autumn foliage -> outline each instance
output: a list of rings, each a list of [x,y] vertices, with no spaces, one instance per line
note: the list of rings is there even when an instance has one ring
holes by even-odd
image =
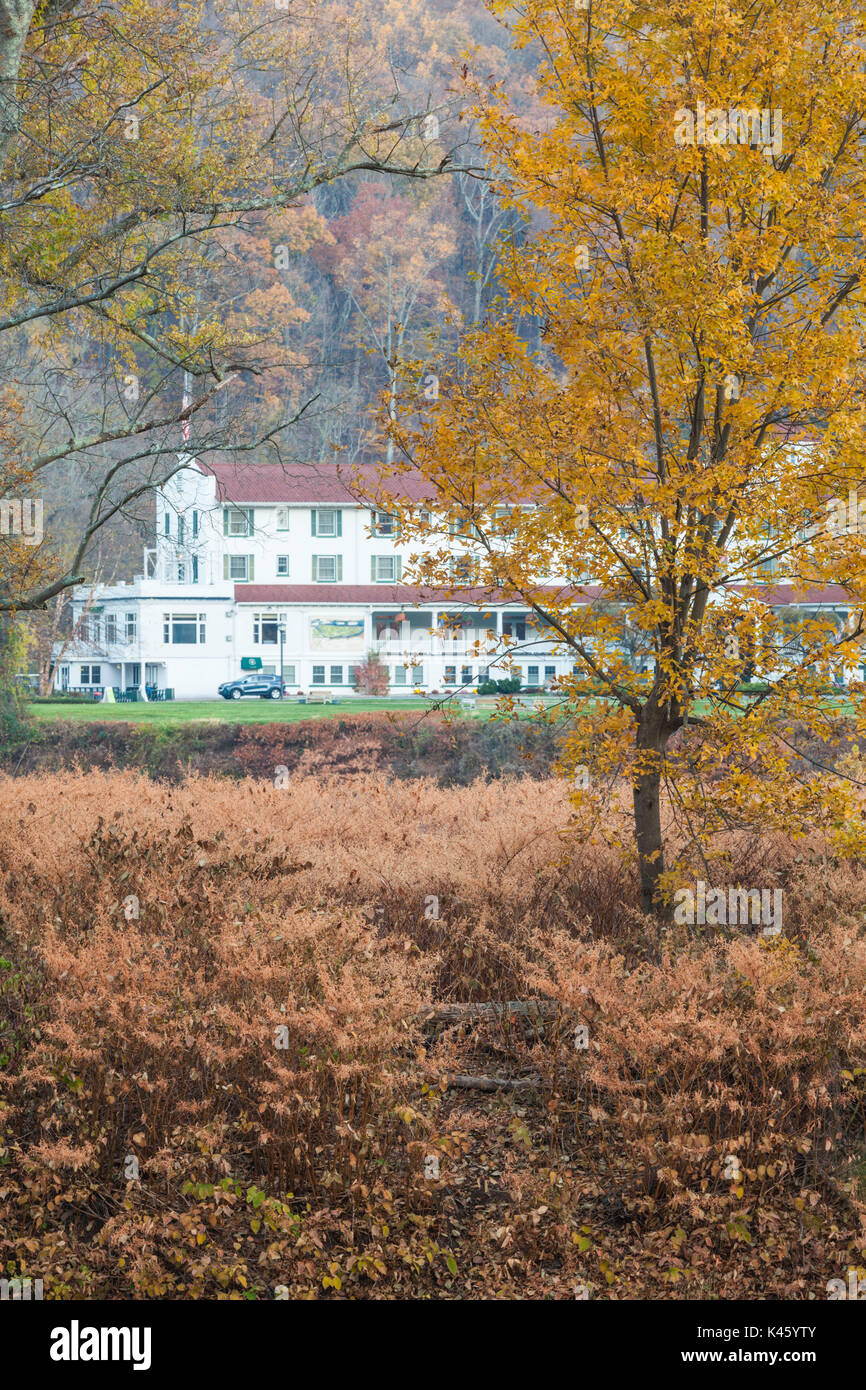
[[[46,1297],[183,1298],[374,1297],[590,1296],[595,1297],[826,1297],[825,1282],[864,1262],[863,1104],[866,1069],[866,939],[862,871],[829,856],[817,836],[796,851],[781,838],[731,838],[734,871],[785,883],[785,935],[664,926],[640,913],[637,883],[616,852],[597,850],[575,865],[559,837],[569,801],[560,781],[491,783],[450,790],[368,775],[246,779],[159,786],[133,773],[90,773],[0,781],[0,1061],[5,1072],[0,1127],[0,1262],[45,1280]],[[536,999],[539,1009],[512,1018],[460,1012],[461,1005]],[[507,1083],[488,1093],[453,1085],[453,1077],[485,1077]]]
[[[577,797],[600,825],[609,787],[626,771],[633,785],[631,839],[639,855],[645,911],[660,910],[683,872],[661,834],[664,803],[704,846],[720,823],[798,833],[814,823],[810,798],[800,801],[784,738],[791,720],[824,722],[827,687],[843,667],[857,675],[864,632],[864,534],[856,499],[863,488],[864,363],[863,14],[846,4],[785,0],[766,11],[738,1],[718,8],[696,0],[636,6],[629,0],[508,4],[490,0],[517,48],[537,51],[540,116],[529,121],[494,75],[469,78],[467,96],[505,204],[519,210],[529,230],[503,247],[501,297],[484,321],[463,334],[456,357],[445,346],[437,400],[415,400],[387,430],[405,469],[421,474],[438,500],[425,514],[393,483],[403,534],[425,540],[411,577],[430,584],[453,584],[454,536],[461,536],[473,582],[527,606],[575,667],[575,679],[560,684],[575,700],[574,762],[586,765],[592,750],[598,772]],[[822,783],[824,821],[842,834],[855,820],[856,791],[843,771]],[[684,755],[680,731],[702,727],[730,773],[711,784],[706,764]],[[803,605],[833,584],[847,614],[822,618]],[[609,702],[588,713],[579,691],[589,679],[607,691]],[[859,685],[849,695],[861,730],[865,711]],[[766,775],[753,776],[748,763],[760,746]],[[763,684],[759,698],[741,688],[755,674]]]

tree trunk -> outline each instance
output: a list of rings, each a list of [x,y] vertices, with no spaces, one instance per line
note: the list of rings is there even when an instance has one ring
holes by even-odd
[[[661,825],[660,791],[662,757],[666,740],[660,727],[643,726],[639,729],[637,744],[639,767],[633,782],[633,800],[635,835],[640,870],[642,911],[651,913],[660,909],[659,880],[664,870],[664,850]]]
[[[52,659],[50,653],[39,660],[39,687],[38,692],[40,696],[51,696],[54,692],[58,666],[52,663]]]
[[[36,7],[35,0],[0,0],[0,167],[2,167],[19,126],[18,82],[23,51]]]
[[[0,612],[0,737],[17,734],[22,728],[22,689],[15,679],[23,651],[23,644],[12,617],[8,612]]]

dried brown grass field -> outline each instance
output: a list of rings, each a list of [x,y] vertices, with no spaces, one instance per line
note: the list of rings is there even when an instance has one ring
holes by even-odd
[[[722,1298],[826,1298],[826,1281],[866,1262],[866,922],[863,868],[826,858],[819,840],[795,848],[776,840],[731,842],[732,882],[784,884],[784,935],[664,926],[638,912],[634,868],[609,849],[569,843],[567,791],[557,780],[506,780],[449,788],[372,773],[295,775],[280,789],[271,777],[193,778],[168,786],[129,772],[89,772],[0,779],[0,1261],[7,1272],[44,1279],[46,1298]],[[519,1002],[528,1009],[471,1008]]]

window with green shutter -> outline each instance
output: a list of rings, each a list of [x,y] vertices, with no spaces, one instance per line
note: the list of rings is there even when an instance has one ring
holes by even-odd
[[[252,536],[254,531],[254,508],[244,509],[234,507],[223,508],[224,536],[239,538]]]
[[[401,557],[393,555],[385,556],[371,556],[371,578],[373,582],[398,582],[401,577]]]
[[[311,532],[313,536],[324,538],[339,538],[342,534],[342,515],[340,510],[335,508],[316,508],[311,511]]]
[[[342,555],[312,556],[312,576],[314,582],[340,582],[342,578]]]
[[[397,518],[391,514],[380,511],[371,511],[371,531],[374,536],[395,536],[398,531]]]
[[[254,555],[230,555],[226,554],[224,558],[224,579],[239,582],[254,582]]]

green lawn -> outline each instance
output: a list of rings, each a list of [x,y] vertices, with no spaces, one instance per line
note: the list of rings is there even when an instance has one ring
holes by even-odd
[[[165,725],[201,720],[239,722],[293,722],[320,717],[335,717],[383,710],[424,712],[437,705],[437,701],[422,697],[367,698],[347,697],[332,705],[302,704],[291,698],[279,701],[248,699],[237,701],[211,700],[207,701],[103,704],[79,704],[62,702],[36,703],[27,706],[38,720],[68,719],[81,722],[128,721]],[[444,706],[454,717],[489,718],[494,711],[492,705],[468,712],[462,710],[457,700],[444,701]],[[554,701],[527,696],[517,710],[519,718],[530,718],[539,704],[546,706]],[[827,697],[828,710],[838,716],[853,714],[853,706],[842,697]],[[709,711],[709,702],[698,702],[693,711],[696,716]],[[586,711],[593,703],[587,701]]]
[[[257,699],[160,702],[149,703],[79,704],[60,701],[42,704],[31,704],[29,708],[35,717],[41,720],[65,719],[88,722],[115,721],[145,722],[163,725],[201,720],[215,720],[237,722],[293,722],[306,719],[385,710],[414,710],[420,712],[427,710],[432,702],[423,698],[363,698],[349,697],[334,705],[302,704],[292,699],[277,701]]]

